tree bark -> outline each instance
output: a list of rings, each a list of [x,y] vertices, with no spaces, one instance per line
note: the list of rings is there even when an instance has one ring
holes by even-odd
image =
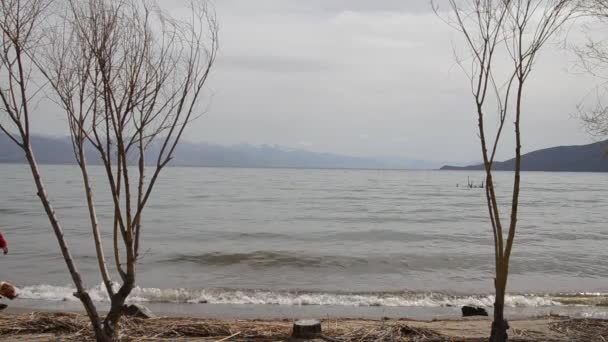
[[[95,245],[99,269],[109,298],[111,298],[114,294],[112,286],[112,282],[108,271],[102,244],[96,212],[88,172],[82,137],[81,137],[78,145],[79,163],[83,179],[83,183],[85,191],[91,224]]]
[[[503,274],[504,271],[501,266],[497,266],[500,270],[497,272],[498,276],[495,280],[495,288],[496,294],[494,308],[493,320],[491,330],[490,342],[504,342],[508,340],[508,335],[507,331],[509,328],[508,322],[504,318],[504,305],[506,286],[506,275]]]
[[[128,297],[134,286],[134,277],[128,277],[128,280],[123,284],[119,290],[111,299],[111,306],[110,310],[106,316],[103,326],[104,334],[114,339],[118,338],[117,334],[119,330],[118,326],[123,315],[124,315],[126,298]]]
[[[102,342],[110,341],[103,331],[101,321],[94,304],[84,285],[80,274],[74,262],[63,234],[63,230],[57,218],[45,189],[29,140],[24,143],[24,149],[37,190],[37,194],[40,199],[54,232],[60,247],[61,252],[77,291],[74,294],[82,303],[92,324],[97,341]]]

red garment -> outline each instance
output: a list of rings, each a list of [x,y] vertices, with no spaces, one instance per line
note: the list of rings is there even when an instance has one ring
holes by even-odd
[[[4,249],[3,250],[7,249],[7,242],[4,238],[2,234],[0,232],[0,249]]]

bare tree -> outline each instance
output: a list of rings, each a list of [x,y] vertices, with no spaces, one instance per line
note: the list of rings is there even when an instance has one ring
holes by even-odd
[[[143,215],[160,173],[171,160],[186,127],[198,114],[197,106],[218,50],[218,23],[205,1],[191,0],[189,17],[185,20],[171,18],[152,2],[144,0],[66,0],[44,33],[37,28],[49,3],[42,0],[0,0],[3,11],[0,22],[3,32],[2,67],[9,76],[0,93],[4,111],[8,114],[9,124],[0,125],[4,133],[23,149],[33,174],[39,196],[50,220],[77,290],[75,294],[82,302],[90,319],[98,341],[110,341],[118,338],[118,325],[123,314],[126,300],[135,285],[137,263],[140,253]],[[29,139],[31,117],[28,104],[36,91],[29,88],[34,68],[44,76],[56,102],[63,108],[67,116],[75,158],[81,171],[99,270],[112,305],[104,319],[100,318],[70,254],[59,223],[45,191]],[[87,149],[95,151],[105,170],[105,176],[113,203],[113,246],[115,267],[121,283],[114,283],[107,266],[88,168]],[[40,45],[44,45],[44,52],[36,50]]]
[[[579,0],[578,6],[581,13],[598,17],[605,19],[608,18],[608,0]]]
[[[608,94],[608,46],[605,40],[594,37],[589,37],[585,46],[575,46],[573,49],[579,60],[579,65],[584,71],[598,79],[600,83],[596,88],[594,93],[595,97],[595,102],[592,106],[579,105],[579,116],[590,135],[603,138],[608,137],[608,106],[605,102],[605,98]],[[608,0],[581,0],[580,7],[581,15],[594,19],[601,25],[608,23]]]
[[[550,38],[572,15],[575,7],[570,0],[449,0],[451,13],[445,21],[462,33],[470,58],[457,60],[470,80],[471,91],[474,101],[480,142],[486,177],[486,193],[487,207],[493,232],[495,256],[495,294],[494,313],[490,341],[506,341],[508,337],[507,331],[509,327],[504,315],[505,296],[511,255],[517,226],[521,175],[521,118],[523,111],[524,86],[532,71],[535,62],[541,49]],[[509,210],[510,215],[508,219],[502,218],[493,177],[493,164],[507,118],[514,119],[515,155],[514,179]],[[488,128],[490,120],[496,120],[497,126],[494,132]],[[497,114],[497,119],[487,117],[492,114]],[[439,8],[434,4],[437,14]]]
[[[41,41],[39,25],[43,24],[42,19],[49,5],[49,0],[0,0],[0,28],[2,32],[0,63],[2,78],[0,85],[0,94],[2,117],[0,123],[0,129],[18,146],[23,150],[32,174],[36,190],[60,247],[61,252],[76,288],[75,296],[81,300],[96,330],[100,330],[99,318],[94,305],[84,285],[79,271],[74,262],[63,234],[63,230],[52,206],[41,176],[31,144],[30,138],[31,108],[30,103],[35,96],[39,92],[40,88],[32,82],[33,65],[28,57],[28,51],[35,51]]]

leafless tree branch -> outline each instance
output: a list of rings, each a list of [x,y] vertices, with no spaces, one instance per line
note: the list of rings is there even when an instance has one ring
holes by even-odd
[[[180,20],[171,17],[150,0],[67,0],[59,4],[56,13],[47,11],[50,0],[0,0],[0,28],[2,35],[0,54],[0,69],[7,73],[6,82],[0,83],[0,109],[8,115],[9,123],[0,123],[0,129],[15,143],[23,149],[31,167],[39,194],[57,237],[80,298],[88,312],[98,341],[115,340],[126,299],[135,285],[144,210],[162,170],[170,161],[187,126],[198,113],[203,90],[217,55],[219,26],[213,11],[204,0],[190,0],[191,17]],[[78,273],[43,185],[29,140],[31,118],[28,104],[36,93],[29,84],[34,70],[43,74],[55,102],[65,111],[75,158],[80,168],[100,273],[111,302],[110,310],[102,321]],[[109,190],[112,196],[114,216],[112,242],[116,267],[121,282],[116,290],[106,262],[100,224],[98,220],[88,167],[89,151],[93,151],[102,162]],[[146,167],[149,158],[155,162],[153,167]],[[44,22],[41,17],[52,15],[52,19]]]
[[[546,43],[578,9],[578,2],[565,0],[449,0],[452,14],[443,20],[461,32],[467,49],[471,55],[469,69],[461,60],[457,60],[470,80],[475,107],[480,142],[486,175],[486,195],[487,207],[493,234],[495,255],[495,280],[496,300],[494,306],[494,318],[490,341],[506,341],[508,324],[504,317],[504,300],[507,282],[510,258],[517,226],[521,170],[521,131],[520,127],[525,83],[532,71],[538,53]],[[501,217],[493,176],[493,164],[497,149],[500,143],[505,123],[508,117],[513,117],[515,129],[515,166],[513,187],[511,195],[510,217],[508,221]],[[493,136],[487,128],[487,116],[495,112],[498,126]],[[511,67],[497,66],[504,61]],[[494,111],[488,108],[493,102],[496,106]]]

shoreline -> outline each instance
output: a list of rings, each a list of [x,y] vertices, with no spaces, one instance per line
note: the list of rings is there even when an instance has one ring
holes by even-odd
[[[305,317],[328,317],[342,319],[364,319],[368,320],[397,319],[430,320],[436,319],[451,320],[461,318],[461,305],[432,307],[414,306],[358,306],[336,305],[290,305],[268,304],[223,304],[201,303],[137,302],[147,307],[153,312],[159,315],[173,317],[183,316],[210,319],[241,319],[245,320],[258,319],[272,320],[293,319]],[[608,319],[608,306],[580,305],[561,305],[557,306],[513,307],[505,307],[505,314],[512,319],[531,319],[539,317],[558,316],[580,318]],[[11,302],[6,301],[9,307],[5,312],[40,311],[47,312],[84,312],[80,302],[71,300],[60,301],[35,300],[18,298]],[[95,302],[99,310],[103,311],[110,303],[106,302]],[[484,306],[488,313],[492,316],[492,307]],[[464,305],[478,305],[472,303]]]
[[[347,319],[327,317],[315,317],[321,320],[324,334],[330,338],[323,340],[345,341],[486,341],[490,331],[491,317],[481,317],[450,319],[417,320],[409,319]],[[241,336],[233,336],[229,341],[244,341],[248,340],[269,341],[289,340],[294,319],[256,319],[244,320],[232,318],[214,319],[186,316],[179,317],[159,316],[158,318],[146,319],[126,318],[123,324],[124,334],[130,340],[169,341],[217,341],[237,333]],[[60,311],[32,311],[27,309],[14,308],[0,314],[0,336],[3,341],[21,342],[26,341],[87,341],[91,339],[87,317],[80,313]],[[542,317],[509,320],[510,327],[509,331],[510,341],[582,341],[591,336],[597,336],[598,340],[608,337],[608,320],[573,320],[566,317],[546,316]],[[595,331],[590,331],[589,326],[596,327]]]

